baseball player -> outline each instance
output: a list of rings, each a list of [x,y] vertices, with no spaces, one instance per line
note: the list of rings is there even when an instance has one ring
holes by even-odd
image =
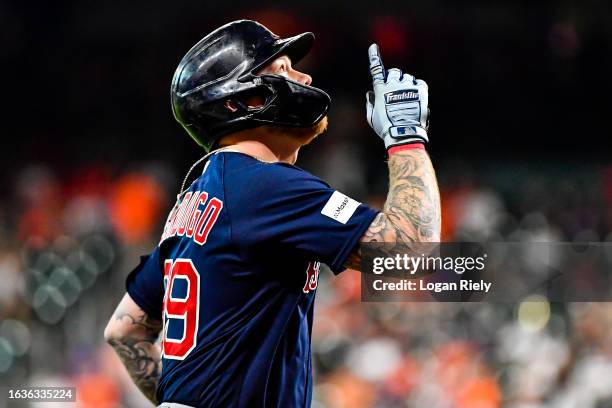
[[[294,165],[300,148],[325,130],[330,99],[325,92],[311,85],[312,77],[293,68],[311,49],[315,36],[309,32],[282,40],[256,21],[242,20],[222,26],[198,42],[181,60],[170,87],[174,117],[207,152],[203,173],[181,193],[169,215],[159,245],[127,276],[127,291],[105,330],[105,338],[114,347],[137,386],[152,402],[162,407],[310,407],[312,394],[311,343],[314,301],[321,262],[327,264],[336,275],[347,268],[360,269],[359,243],[379,241],[395,243],[439,241],[440,221],[439,196],[434,172],[425,148],[427,141],[428,89],[425,83],[397,69],[385,70],[376,44],[368,49],[373,88],[366,97],[367,121],[386,146],[389,155],[390,189],[383,211],[375,210],[331,188],[328,184]]]

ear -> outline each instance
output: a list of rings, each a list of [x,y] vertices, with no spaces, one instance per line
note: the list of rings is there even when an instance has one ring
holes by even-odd
[[[237,111],[238,109],[237,105],[232,101],[231,100],[227,100],[224,105],[228,110],[232,112],[232,113]]]

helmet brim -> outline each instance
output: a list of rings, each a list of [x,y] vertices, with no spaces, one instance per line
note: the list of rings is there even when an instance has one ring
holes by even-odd
[[[254,75],[267,64],[276,58],[282,55],[287,55],[291,60],[292,64],[296,64],[306,56],[312,48],[314,43],[315,37],[312,32],[307,32],[291,37],[277,40],[264,54],[258,57],[262,59],[256,62],[250,73]]]

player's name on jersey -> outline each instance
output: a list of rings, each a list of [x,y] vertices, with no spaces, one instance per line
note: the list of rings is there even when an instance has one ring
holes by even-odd
[[[204,191],[189,191],[185,195],[180,203],[173,208],[168,216],[160,242],[160,243],[169,238],[175,236],[192,238],[197,244],[202,245],[206,243],[207,238],[215,223],[223,207],[223,202],[215,197],[209,197],[208,193]]]

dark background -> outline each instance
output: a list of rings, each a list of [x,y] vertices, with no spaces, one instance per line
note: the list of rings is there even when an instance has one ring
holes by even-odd
[[[4,72],[1,129],[12,151],[2,159],[7,168],[35,159],[66,169],[95,159],[123,163],[139,159],[161,158],[182,166],[200,154],[172,118],[168,95],[170,80],[180,58],[196,41],[218,26],[239,18],[256,18],[282,36],[312,30],[318,38],[313,52],[300,66],[314,77],[314,84],[329,91],[335,103],[330,114],[330,133],[339,121],[353,121],[360,132],[350,136],[376,155],[384,152],[367,131],[363,111],[364,94],[370,84],[367,68],[366,48],[373,40],[380,43],[386,67],[399,66],[430,83],[432,153],[438,158],[465,157],[541,157],[574,160],[606,160],[610,152],[609,129],[612,58],[612,17],[608,2],[590,0],[577,2],[563,1],[526,2],[465,1],[460,4],[448,1],[382,1],[372,2],[325,1],[280,3],[236,1],[204,2],[173,1],[89,2],[76,1],[3,3],[0,7],[1,62]],[[343,106],[351,108],[351,114],[346,116]]]

